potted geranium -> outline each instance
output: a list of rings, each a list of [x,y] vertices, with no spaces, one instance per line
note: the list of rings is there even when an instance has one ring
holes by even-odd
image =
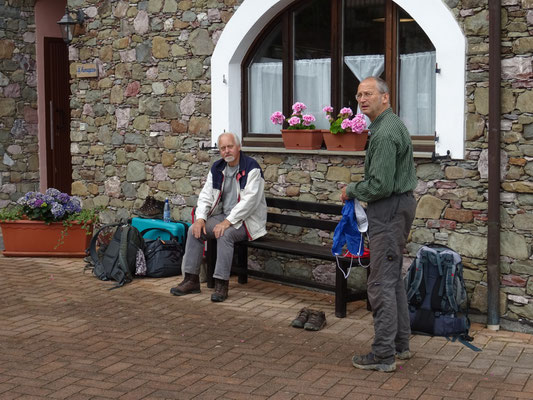
[[[49,188],[43,193],[31,191],[19,198],[14,206],[0,210],[0,224],[5,248],[3,256],[47,256],[84,257],[92,235],[94,222],[96,221],[99,209],[83,209],[80,199],[62,192],[54,188]]]
[[[303,111],[307,109],[306,105],[300,102],[295,102],[292,107],[293,112],[289,118],[287,118],[279,111],[274,112],[270,118],[273,124],[283,125],[286,120],[288,125],[287,129],[281,129],[284,146],[288,149],[299,149],[303,150],[320,149],[322,144],[322,134],[321,130],[317,129],[313,123],[315,121],[315,117],[311,114],[303,114]]]
[[[357,114],[353,117],[353,111],[347,107],[342,108],[336,118],[333,117],[333,107],[327,106],[322,110],[326,113],[326,117],[330,123],[330,130],[323,132],[324,140],[328,150],[361,151],[365,149],[368,136],[368,132],[365,119],[363,114]]]

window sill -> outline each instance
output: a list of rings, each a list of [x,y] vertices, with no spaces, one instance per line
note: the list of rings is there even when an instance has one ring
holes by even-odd
[[[332,151],[324,149],[312,150],[293,150],[287,149],[280,147],[264,147],[242,146],[242,151],[249,153],[264,153],[287,154],[305,154],[312,155],[333,156],[337,155],[358,157],[365,156],[366,152],[364,151]],[[425,159],[432,159],[432,152],[414,152],[414,158]]]

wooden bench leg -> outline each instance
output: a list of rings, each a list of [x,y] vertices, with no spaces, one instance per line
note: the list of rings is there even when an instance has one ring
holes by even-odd
[[[336,317],[341,318],[346,317],[346,310],[348,290],[347,287],[347,280],[340,269],[336,267],[335,293],[335,313]],[[344,271],[344,267],[341,262],[341,267]]]
[[[237,264],[239,268],[240,272],[238,274],[238,282],[241,284],[246,284],[248,281],[248,276],[247,272],[248,268],[248,252],[246,246],[242,246],[236,245],[237,257]]]
[[[213,276],[215,268],[217,253],[217,244],[216,239],[207,239],[206,262],[206,270],[207,288],[214,288],[214,280]]]

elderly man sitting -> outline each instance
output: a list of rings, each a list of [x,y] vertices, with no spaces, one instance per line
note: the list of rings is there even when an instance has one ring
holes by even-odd
[[[212,302],[223,302],[228,296],[229,279],[235,242],[246,240],[254,240],[266,234],[267,207],[264,192],[264,179],[262,169],[254,159],[242,154],[239,137],[232,133],[222,133],[218,139],[218,146],[222,158],[212,165],[205,184],[199,196],[195,214],[195,220],[189,230],[182,265],[185,279],[177,286],[170,289],[171,294],[179,296],[200,292],[199,274],[205,239],[217,238],[217,257],[214,274],[215,282],[215,290],[211,297]]]

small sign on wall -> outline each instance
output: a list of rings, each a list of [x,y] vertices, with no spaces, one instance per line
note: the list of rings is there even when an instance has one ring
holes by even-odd
[[[78,64],[76,71],[77,78],[78,77],[98,77],[98,71],[97,67],[95,63],[87,63],[85,64]]]

